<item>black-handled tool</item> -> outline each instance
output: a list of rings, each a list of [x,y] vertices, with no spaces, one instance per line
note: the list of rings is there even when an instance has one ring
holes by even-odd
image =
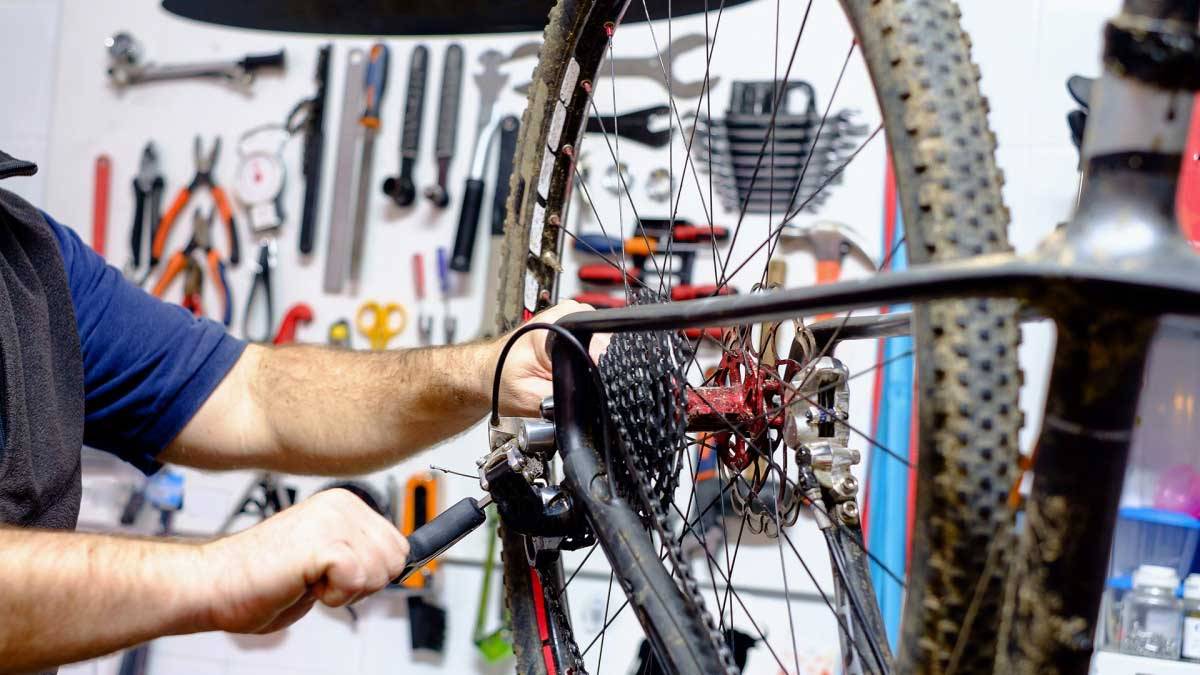
[[[418,154],[424,105],[428,63],[428,48],[422,44],[414,48],[410,61],[400,148],[400,167],[398,176],[389,176],[384,180],[382,188],[384,193],[391,197],[397,205],[403,207],[411,205],[415,198],[416,192],[413,176],[413,171]]]
[[[496,180],[492,203],[491,220],[491,233],[493,237],[503,236],[506,213],[506,204],[510,190],[510,181],[518,138],[519,126],[519,118],[513,115],[509,115],[501,119],[499,130],[500,137],[499,144],[499,155],[496,170]]]
[[[670,107],[665,105],[658,105],[624,113],[615,117],[611,116],[589,116],[585,132],[613,134],[653,147],[663,147],[670,143],[672,132],[670,121]]]
[[[441,209],[449,204],[448,184],[450,163],[455,150],[461,93],[463,66],[463,50],[459,44],[452,44],[447,47],[445,55],[439,100],[438,123],[436,137],[435,152],[438,168],[438,184],[426,188],[423,195]]]
[[[465,187],[465,192],[449,268],[464,274],[470,271],[477,232],[484,187],[483,180],[494,135],[499,123],[494,117],[494,106],[508,79],[499,69],[504,56],[495,50],[487,50],[478,57],[483,70],[474,76],[480,95],[479,111],[476,124],[476,138],[472,153],[471,165]]]
[[[393,583],[400,584],[411,575],[483,524],[486,520],[484,509],[493,502],[489,494],[479,499],[465,498],[415,530],[407,537],[410,549],[404,570]]]
[[[304,178],[304,196],[300,228],[299,249],[302,254],[310,254],[313,249],[321,183],[324,141],[324,122],[331,46],[327,44],[319,48],[315,76],[317,88],[315,93],[308,103],[308,109],[304,125],[304,141],[302,171]]]

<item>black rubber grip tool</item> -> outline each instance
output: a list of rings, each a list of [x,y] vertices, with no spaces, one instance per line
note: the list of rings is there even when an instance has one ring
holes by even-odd
[[[404,207],[411,205],[415,199],[416,191],[413,176],[414,167],[418,156],[425,96],[428,62],[428,47],[419,44],[413,51],[410,60],[400,151],[400,163],[399,176],[388,176],[383,183],[383,192],[393,199],[397,206]]]
[[[426,564],[444,552],[486,521],[484,510],[492,501],[490,495],[486,495],[478,500],[470,497],[463,499],[413,531],[408,537],[410,549],[407,562],[403,571],[392,583],[399,584]]]

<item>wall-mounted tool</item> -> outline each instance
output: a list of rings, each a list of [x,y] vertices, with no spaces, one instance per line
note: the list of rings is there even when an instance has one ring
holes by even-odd
[[[93,212],[92,247],[101,257],[105,256],[107,227],[109,212],[109,202],[111,183],[111,158],[106,154],[101,154],[96,158],[94,168]]]
[[[309,324],[313,321],[314,315],[312,308],[307,303],[297,303],[288,309],[281,321],[280,326],[273,340],[273,344],[278,345],[291,344],[295,342],[297,328],[301,325]]]
[[[438,180],[436,185],[426,187],[423,195],[441,209],[449,204],[448,182],[450,163],[455,151],[462,83],[463,63],[463,48],[457,44],[451,44],[446,49],[443,66],[439,104],[435,151],[438,169]]]
[[[832,221],[819,221],[806,226],[786,227],[780,233],[781,240],[786,243],[807,246],[811,249],[816,260],[817,284],[826,284],[836,282],[840,277],[843,261],[849,255],[853,256],[869,269],[874,271],[876,266],[873,260],[858,243],[862,238],[853,228],[843,223]],[[831,318],[834,314],[820,314],[816,319],[820,320]]]
[[[385,350],[392,339],[403,331],[407,323],[407,314],[403,307],[395,303],[380,303],[372,300],[363,303],[359,308],[356,315],[356,324],[359,332],[368,338],[372,350],[379,351]]]
[[[815,89],[808,82],[738,81],[732,85],[729,108],[724,118],[698,117],[695,123],[695,141],[691,150],[700,170],[710,173],[725,209],[753,213],[782,213],[788,210],[816,211],[831,193],[825,187],[841,182],[841,168],[870,129],[858,122],[853,111],[842,110],[823,119],[818,110]]]
[[[203,150],[201,137],[197,135],[194,140],[194,159],[196,171],[192,181],[179,191],[164,215],[154,236],[150,259],[151,268],[156,265],[162,254],[173,224],[192,197],[202,187],[207,187],[219,213],[226,226],[229,243],[229,263],[236,266],[240,260],[240,250],[235,218],[229,199],[223,188],[216,183],[212,173],[221,147],[220,137],[215,140],[211,151],[206,155]]]
[[[390,176],[384,180],[382,187],[384,193],[391,197],[397,206],[404,207],[411,205],[415,199],[416,193],[413,173],[419,150],[428,66],[428,47],[419,44],[413,51],[410,58],[400,149],[400,167],[398,176]]]
[[[255,271],[247,298],[243,319],[243,334],[246,339],[255,342],[266,342],[270,340],[274,322],[272,280],[274,269],[276,265],[276,239],[268,238],[260,242]],[[251,334],[252,314],[255,308],[257,296],[263,294],[263,304],[262,311],[266,313],[260,324],[262,331]]]
[[[422,346],[427,346],[432,343],[433,327],[433,317],[426,312],[425,303],[425,274],[423,257],[421,253],[414,253],[412,261],[414,280],[414,291],[418,306],[418,324],[419,341]]]
[[[721,80],[717,77],[709,76],[706,83],[704,78],[688,81],[676,77],[673,61],[686,52],[707,46],[707,38],[703,33],[682,35],[663,47],[660,53],[644,57],[621,57],[603,60],[597,72],[599,77],[607,78],[611,75],[617,77],[635,77],[648,79],[663,87],[675,98],[697,98],[707,89],[711,91]],[[543,45],[539,42],[531,42],[520,45],[509,54],[505,61],[537,56]],[[530,84],[526,83],[516,87],[515,91],[523,95],[528,93]]]
[[[282,225],[284,219],[281,198],[286,181],[286,168],[282,155],[285,144],[291,136],[292,129],[288,125],[269,124],[250,129],[239,138],[237,149],[239,162],[233,185],[235,194],[247,214],[251,231],[258,234],[275,230]]]
[[[233,509],[217,532],[219,534],[227,534],[240,516],[249,515],[261,521],[293,505],[296,501],[298,492],[295,487],[281,483],[276,475],[269,472],[261,472],[253,478],[237,502],[238,506]]]
[[[481,324],[481,334],[485,336],[495,335],[498,328],[497,316],[500,304],[494,301],[498,292],[496,286],[502,277],[504,227],[513,166],[520,125],[517,116],[509,115],[501,119],[499,125],[499,155],[495,173],[496,179],[492,202],[488,266],[485,278],[486,282],[484,318]],[[530,250],[540,253],[541,242],[530,241]]]
[[[389,49],[382,43],[375,43],[369,52],[366,72],[364,76],[364,107],[359,122],[363,129],[355,211],[349,273],[349,281],[356,285],[360,278],[368,208],[371,190],[375,141],[381,125],[380,114],[382,99],[386,89],[389,61]]]
[[[339,319],[331,324],[328,331],[328,337],[327,341],[330,346],[349,349],[352,348],[351,339],[351,331],[348,319]]]
[[[470,169],[466,182],[450,267],[457,272],[470,272],[485,186],[483,178],[487,165],[494,133],[497,126],[494,117],[495,104],[509,77],[498,69],[504,58],[499,51],[489,50],[478,56],[482,71],[473,77],[480,93],[479,112],[476,123],[476,135],[471,157]]]
[[[315,75],[316,91],[306,104],[307,112],[303,126],[304,142],[302,171],[305,186],[299,240],[299,249],[302,254],[310,254],[313,248],[321,183],[324,143],[324,122],[330,59],[332,47],[328,44],[319,48]]]
[[[159,225],[161,216],[161,205],[164,187],[164,181],[159,169],[157,152],[153,143],[148,141],[142,152],[138,172],[132,182],[135,202],[134,217],[130,232],[130,256],[124,267],[124,274],[127,279],[136,280],[140,285],[145,279],[141,271],[143,255],[149,260],[149,248]],[[144,275],[149,276],[149,266]]]
[[[105,45],[109,58],[108,74],[113,84],[119,87],[156,81],[197,78],[204,78],[222,80],[240,89],[249,89],[258,71],[265,69],[282,69],[285,64],[285,52],[281,50],[273,53],[247,55],[239,59],[182,64],[158,64],[143,61],[143,47],[129,32],[119,32],[106,39]]]
[[[675,189],[673,178],[670,169],[663,167],[659,167],[652,170],[647,178],[646,187],[646,193],[648,198],[652,201],[660,203],[666,203],[670,201]]]
[[[214,218],[214,210],[210,209],[206,214],[198,209],[193,212],[193,233],[186,247],[172,255],[164,271],[152,291],[152,295],[161,298],[174,279],[181,273],[185,274],[184,296],[181,305],[198,316],[203,316],[202,297],[203,268],[192,257],[195,252],[204,255],[211,282],[216,286],[218,296],[223,301],[221,319],[226,328],[232,324],[232,300],[223,262],[217,252],[211,245],[211,225]]]
[[[356,160],[358,156],[358,145],[364,128],[358,121],[364,93],[362,84],[366,68],[366,53],[360,49],[352,49],[348,54],[342,101],[329,224],[323,286],[325,293],[341,293],[349,270],[353,230]]]
[[[401,516],[401,531],[410,541],[410,552],[404,572],[396,581],[404,587],[418,592],[408,598],[409,622],[413,650],[443,651],[445,636],[445,610],[431,603],[426,597],[432,585],[432,576],[438,569],[437,555],[478,525],[474,522],[475,510],[466,509],[470,527],[448,541],[422,541],[426,539],[440,540],[446,538],[446,533],[457,534],[457,526],[461,527],[460,518],[449,513],[435,518],[438,513],[437,480],[433,474],[424,472],[413,475],[406,483],[404,505]],[[461,503],[455,507],[461,510]]]
[[[450,311],[449,301],[451,290],[451,280],[446,248],[440,247],[436,251],[437,259],[437,268],[439,284],[439,288],[442,298],[444,315],[443,320],[444,344],[453,344],[457,327],[457,321]]]
[[[589,116],[585,132],[615,135],[652,147],[663,147],[669,144],[672,135],[671,110],[668,105],[657,105],[624,113],[615,117],[611,116]]]

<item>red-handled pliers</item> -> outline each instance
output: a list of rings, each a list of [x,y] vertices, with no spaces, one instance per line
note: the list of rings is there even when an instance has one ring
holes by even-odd
[[[225,273],[225,266],[218,253],[211,247],[210,234],[214,211],[210,209],[207,216],[196,210],[193,217],[193,234],[186,247],[172,255],[165,270],[152,291],[153,296],[161,298],[166,290],[181,271],[187,270],[183,306],[198,316],[202,315],[201,299],[201,284],[203,275],[200,265],[192,258],[192,253],[199,250],[204,252],[210,277],[217,288],[217,292],[223,303],[222,321],[227,328],[232,322],[232,299]]]
[[[217,138],[211,151],[206,156],[203,152],[201,136],[196,136],[194,140],[194,149],[196,172],[190,184],[179,191],[163,216],[155,235],[151,250],[150,263],[153,268],[161,258],[173,224],[192,197],[201,187],[207,187],[226,227],[230,250],[228,258],[231,265],[238,265],[240,258],[240,252],[234,215],[230,201],[225,191],[213,180],[212,171],[219,154],[221,141]]]

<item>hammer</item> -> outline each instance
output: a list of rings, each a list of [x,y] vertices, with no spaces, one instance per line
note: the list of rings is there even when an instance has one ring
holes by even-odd
[[[873,271],[877,269],[875,263],[857,242],[860,237],[849,225],[835,221],[819,221],[805,226],[784,228],[780,236],[786,241],[798,243],[811,249],[816,259],[817,285],[835,282],[839,279],[843,260],[848,255],[852,255]],[[817,321],[831,318],[834,314],[826,313],[818,316]]]

